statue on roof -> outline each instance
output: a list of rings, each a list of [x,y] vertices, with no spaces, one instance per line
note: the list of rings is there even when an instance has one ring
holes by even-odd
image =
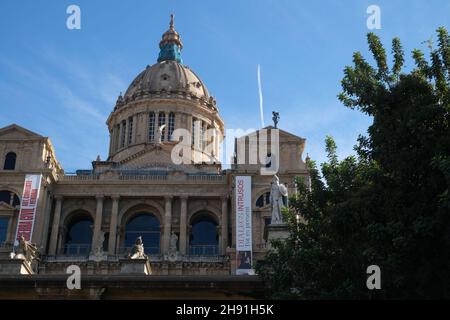
[[[279,113],[279,112],[272,111],[273,116],[272,119],[274,123],[274,128],[276,129],[280,118]]]

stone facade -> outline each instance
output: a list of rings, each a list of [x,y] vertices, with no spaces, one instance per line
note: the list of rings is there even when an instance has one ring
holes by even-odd
[[[67,266],[77,263],[83,273],[90,275],[118,275],[127,249],[127,226],[138,215],[148,213],[158,221],[159,229],[154,233],[159,239],[155,252],[148,252],[153,276],[229,276],[235,274],[235,217],[234,180],[236,175],[250,175],[252,179],[252,229],[254,260],[262,259],[266,250],[264,231],[271,215],[268,197],[272,175],[261,175],[261,165],[250,164],[250,160],[260,151],[246,143],[242,150],[236,145],[237,154],[244,151],[248,158],[242,162],[236,159],[229,169],[224,170],[220,163],[220,145],[224,138],[225,125],[219,114],[218,105],[196,74],[177,60],[166,59],[168,41],[175,41],[173,47],[182,48],[178,33],[174,36],[169,33],[175,32],[172,22],[170,29],[165,33],[164,54],[160,54],[160,61],[139,74],[124,95],[120,95],[107,121],[110,143],[108,158],[104,162],[99,158],[92,162],[92,170],[80,170],[75,174],[66,174],[57,159],[50,139],[14,124],[0,129],[0,162],[7,161],[8,154],[15,153],[15,167],[11,170],[0,166],[0,191],[11,194],[10,200],[0,202],[0,217],[8,220],[6,235],[0,249],[0,259],[7,259],[12,249],[19,210],[19,205],[25,174],[35,173],[43,175],[32,241],[39,247],[43,255],[37,273],[44,276],[65,274]],[[291,193],[295,191],[293,177],[309,175],[302,157],[305,140],[279,129],[279,168],[277,174]],[[91,221],[91,240],[84,250],[72,252],[67,247],[70,236],[69,231],[74,222],[82,220]],[[173,135],[178,128],[189,130],[190,163],[174,164],[171,156],[172,150],[179,142]],[[215,226],[216,242],[203,247],[191,244],[196,229],[195,224],[206,219]],[[277,129],[268,126],[269,137],[263,137],[260,130],[243,138],[272,144],[270,132]],[[95,261],[90,257],[103,235],[105,240],[100,242],[105,257]],[[177,237],[176,249],[169,247],[172,231]],[[209,128],[212,135],[206,133]]]

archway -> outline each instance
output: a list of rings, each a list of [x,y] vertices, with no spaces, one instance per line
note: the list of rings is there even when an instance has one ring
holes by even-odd
[[[124,241],[123,243],[124,247],[121,251],[128,250],[133,246],[137,238],[141,236],[143,240],[144,248],[146,254],[160,254],[160,223],[156,216],[151,213],[145,212],[139,212],[130,219],[128,221],[125,228]]]
[[[67,224],[66,230],[67,230],[64,238],[65,240],[63,248],[63,253],[67,255],[87,255],[90,253],[92,240],[92,231],[93,221],[90,215],[86,213],[78,213],[71,218]]]
[[[207,212],[201,212],[193,217],[190,224],[191,226],[190,231],[191,229],[189,240],[189,255],[218,255],[218,246],[219,240],[217,230],[218,222]]]

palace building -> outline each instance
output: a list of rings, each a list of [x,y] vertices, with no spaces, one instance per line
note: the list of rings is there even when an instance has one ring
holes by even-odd
[[[157,61],[138,74],[123,95],[119,96],[106,122],[110,140],[108,157],[104,161],[99,158],[92,162],[92,168],[68,175],[58,161],[51,139],[13,123],[0,129],[0,298],[104,298],[260,298],[265,286],[255,275],[239,275],[239,258],[236,251],[237,228],[236,177],[249,177],[250,225],[250,246],[248,250],[252,263],[263,258],[267,247],[266,228],[271,218],[270,192],[273,174],[261,174],[261,165],[236,160],[225,170],[220,162],[225,128],[219,105],[197,73],[183,63],[181,53],[183,46],[180,35],[175,29],[172,16],[169,29],[162,35]],[[265,128],[269,135],[262,135],[261,129],[242,139],[248,142],[254,138],[258,143],[272,144],[271,131],[277,131],[278,152],[268,151],[266,156],[277,161],[277,176],[291,194],[295,192],[294,176],[308,177],[307,164],[301,159],[306,140],[277,128],[276,124]],[[19,234],[40,251],[40,257],[28,265],[18,263],[11,253],[18,247]],[[130,261],[129,256],[138,237],[142,238],[145,252],[151,267],[151,275],[138,265],[123,267]],[[67,267],[77,265],[81,271],[81,290],[71,290],[66,287]],[[181,142],[189,148],[181,153],[183,163],[173,163],[173,150]],[[246,143],[242,150],[247,161],[260,151]],[[186,129],[190,136],[180,138],[177,129]]]

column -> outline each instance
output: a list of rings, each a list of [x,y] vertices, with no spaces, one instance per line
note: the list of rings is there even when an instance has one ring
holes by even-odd
[[[41,185],[41,188],[39,193],[38,202],[35,215],[34,229],[31,240],[32,242],[40,247],[43,243],[43,238],[46,238],[45,234],[46,234],[44,227],[44,223],[46,218],[45,213],[46,215],[46,209],[48,198],[47,196],[48,194],[47,190],[48,188],[47,184],[43,181]]]
[[[59,229],[61,212],[62,206],[63,197],[59,195],[55,196],[56,202],[55,210],[53,220],[52,230],[51,234],[49,250],[49,255],[56,255],[57,244],[58,240],[58,233]]]
[[[114,140],[113,142],[114,138],[114,129],[112,129],[109,133],[110,142],[109,146],[109,150],[108,152],[109,156],[111,156],[113,151],[111,150],[113,150]]]
[[[223,255],[225,255],[228,241],[228,197],[225,196],[221,198],[221,249],[220,249]]]
[[[217,130],[215,126],[215,122],[213,120],[211,127],[212,133],[211,137],[212,139],[211,144],[212,146],[211,151],[213,154],[215,159],[218,159],[217,148],[216,149],[217,141]]]
[[[110,223],[109,234],[108,247],[108,251],[110,255],[114,255],[116,246],[117,230],[118,209],[119,207],[119,196],[112,196],[112,207]]]
[[[181,201],[181,205],[180,224],[180,229],[179,246],[179,250],[182,255],[186,255],[186,248],[187,242],[186,244],[187,232],[187,198],[186,196],[182,196],[181,198],[180,196]]]
[[[96,212],[94,224],[94,230],[92,240],[91,251],[94,250],[100,235],[102,220],[103,205],[104,197],[103,195],[97,195],[96,197],[97,203],[96,208]]]
[[[45,248],[47,247],[48,236],[50,218],[51,214],[52,204],[52,200],[53,200],[51,195],[50,192],[47,192],[47,196],[46,205],[44,216],[45,216],[43,231],[44,237],[43,235],[42,242],[42,247]]]
[[[14,193],[12,192],[10,192],[10,198],[9,203],[12,207],[13,205],[14,197]]]
[[[171,230],[172,210],[172,196],[166,196],[165,199],[165,208],[164,223],[163,244],[162,249],[163,247],[163,253],[167,252],[169,248],[170,236]]]

